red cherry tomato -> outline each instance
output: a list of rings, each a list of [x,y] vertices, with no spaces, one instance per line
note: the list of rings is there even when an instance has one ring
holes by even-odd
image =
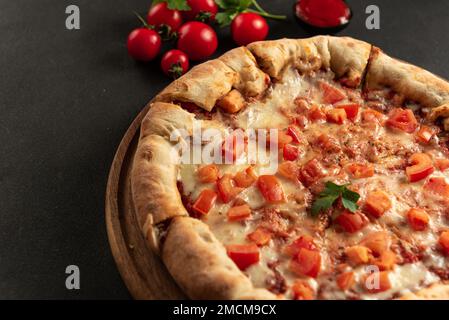
[[[178,49],[186,53],[191,60],[202,60],[207,58],[213,54],[216,51],[218,44],[217,36],[215,32],[211,27],[204,23],[195,21],[193,21],[184,24],[178,31],[179,37],[177,45]]]
[[[145,61],[149,61],[155,58],[158,54],[160,50],[161,44],[161,39],[159,35],[156,31],[145,28],[139,28],[132,31],[129,35],[127,41],[127,46],[129,55],[137,60]]]
[[[183,52],[179,50],[173,49],[164,54],[161,61],[161,67],[164,73],[169,76],[176,78],[180,77],[182,75],[188,71],[189,67],[189,61],[187,55]]]
[[[171,31],[177,31],[182,24],[182,18],[181,13],[177,10],[172,10],[167,8],[167,3],[163,2],[164,3],[159,3],[151,7],[148,13],[147,18],[147,23],[154,26],[159,29],[163,26],[167,26],[170,27]]]
[[[186,0],[191,9],[187,11],[182,11],[182,15],[184,19],[188,21],[192,20],[207,21],[215,21],[215,16],[218,11],[218,7],[214,0]]]
[[[267,23],[265,19],[259,15],[255,13],[246,12],[240,14],[232,20],[231,28],[231,32],[233,40],[239,45],[243,46],[248,44],[252,42],[264,40],[268,34],[269,28]]]

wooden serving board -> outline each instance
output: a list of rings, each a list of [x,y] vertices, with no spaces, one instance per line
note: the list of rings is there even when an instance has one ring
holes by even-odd
[[[185,295],[179,288],[166,269],[159,257],[148,248],[138,225],[136,215],[132,201],[130,185],[130,176],[131,168],[138,141],[141,122],[148,110],[149,104],[140,113],[128,129],[119,146],[114,158],[109,174],[106,193],[105,206],[107,231],[111,250],[121,275],[132,296],[136,299],[186,299]]]

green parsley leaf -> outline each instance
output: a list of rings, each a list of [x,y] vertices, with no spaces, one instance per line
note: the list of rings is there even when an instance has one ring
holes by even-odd
[[[359,208],[357,204],[356,203],[342,197],[342,201],[343,207],[350,211],[350,212],[355,213],[358,209]]]
[[[186,0],[167,0],[168,6],[169,9],[174,10],[187,11],[191,9]]]
[[[312,205],[312,215],[315,216],[319,214],[321,212],[331,207],[334,202],[338,199],[338,195],[328,195],[321,197],[314,201]]]
[[[321,212],[331,208],[334,203],[337,199],[341,198],[342,200],[343,207],[352,212],[356,212],[358,208],[357,202],[361,196],[356,192],[352,191],[347,188],[348,184],[344,185],[338,185],[330,181],[328,181],[325,186],[325,188],[319,195],[312,205],[312,215],[315,216]]]
[[[360,199],[360,195],[358,193],[348,189],[345,187],[342,193],[342,197],[345,199],[349,199],[348,200],[356,203]]]
[[[186,11],[191,9],[186,0],[153,0],[152,2],[152,6],[153,6],[160,3],[166,2],[169,9],[174,10]]]
[[[233,12],[227,11],[225,12],[221,12],[216,14],[215,18],[218,23],[221,27],[224,27],[230,24],[231,24],[232,21],[238,13],[239,12]]]

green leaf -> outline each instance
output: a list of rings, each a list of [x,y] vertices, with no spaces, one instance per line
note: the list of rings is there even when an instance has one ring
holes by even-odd
[[[252,5],[253,4],[253,0],[240,0],[238,5],[238,9],[239,7],[240,11],[242,11],[246,9]]]
[[[342,193],[342,197],[345,199],[346,199],[355,203],[357,203],[360,198],[360,195],[356,192],[350,190],[345,187],[345,188]]]
[[[329,181],[327,182],[326,183],[325,188],[322,192],[321,194],[338,194],[342,193],[346,185],[340,186],[330,181]]]
[[[235,17],[238,13],[236,12],[221,12],[216,14],[215,18],[218,23],[221,27],[224,27],[230,24]]]
[[[216,4],[222,9],[226,9],[225,10],[229,9],[236,8],[239,6],[240,2],[239,0],[215,0]]]
[[[186,0],[167,0],[168,8],[172,10],[175,10],[186,11],[191,9]]]
[[[338,185],[330,181],[328,181],[325,186],[325,188],[319,195],[312,205],[312,215],[316,215],[321,212],[330,208],[338,198],[341,198],[342,200],[343,207],[347,209],[352,212],[355,212],[358,208],[357,202],[361,196],[356,192],[352,191],[347,188],[348,184],[344,185]]]
[[[343,197],[342,196],[342,201],[343,207],[349,210],[350,212],[355,213],[358,209],[359,208],[355,201],[354,202]]]
[[[330,208],[333,204],[338,198],[338,195],[328,195],[326,196],[318,198],[320,199],[315,200],[312,206],[312,215],[315,216],[321,212]]]

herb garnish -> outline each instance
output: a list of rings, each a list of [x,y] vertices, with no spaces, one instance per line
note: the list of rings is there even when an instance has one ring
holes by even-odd
[[[334,203],[337,199],[341,198],[343,207],[354,213],[360,207],[356,204],[360,197],[358,193],[350,190],[346,187],[350,184],[338,185],[330,181],[328,181],[325,186],[325,188],[319,195],[317,199],[313,202],[312,207],[312,215],[315,216],[321,212],[330,208],[331,208]]]

